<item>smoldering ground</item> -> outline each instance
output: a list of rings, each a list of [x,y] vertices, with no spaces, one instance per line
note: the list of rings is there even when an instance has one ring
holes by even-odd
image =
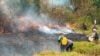
[[[44,35],[40,34],[41,35],[37,34],[34,34],[30,35],[30,34],[26,36],[26,34],[20,33],[16,34],[0,34],[0,55],[3,56],[31,56],[35,53],[38,53],[44,51],[49,51],[47,50],[51,51],[49,50],[53,51],[58,52],[60,51],[60,47],[57,38],[58,40],[58,36],[54,35],[53,36],[49,36],[42,34]],[[74,41],[83,41],[83,40],[87,41],[86,36],[79,34],[68,34],[68,38],[73,40]]]

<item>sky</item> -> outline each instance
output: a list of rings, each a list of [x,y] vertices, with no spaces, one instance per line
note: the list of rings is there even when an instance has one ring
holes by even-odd
[[[66,4],[66,6],[70,4],[70,1],[68,0],[49,0],[49,4],[53,6],[65,6]]]

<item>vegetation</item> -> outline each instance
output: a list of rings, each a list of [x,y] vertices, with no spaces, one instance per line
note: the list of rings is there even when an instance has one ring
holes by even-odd
[[[35,54],[35,56],[100,56],[100,44],[96,44],[92,42],[75,42],[74,45],[74,50],[72,52],[68,52],[60,53],[61,52],[48,51],[42,52],[38,54]]]
[[[54,8],[55,7],[51,8],[50,8],[46,5],[48,4],[44,2],[48,2],[45,0],[25,0],[21,1],[21,2],[23,10],[22,10],[23,12],[25,8],[30,6],[27,6],[33,3],[35,3],[35,5],[37,8],[36,9],[36,13],[37,11],[41,11],[41,12],[49,14],[49,16],[58,21],[61,21],[58,23],[70,22],[68,23],[77,24],[74,26],[78,27],[83,23],[85,22],[88,26],[89,27],[93,24],[93,20],[96,19],[97,19],[97,24],[100,24],[99,20],[100,21],[99,17],[100,18],[99,14],[100,16],[100,1],[98,0],[71,0],[74,7],[74,10],[68,9],[65,8],[60,6],[59,8],[59,6]]]
[[[49,8],[48,9],[47,5],[43,4],[45,5],[41,7],[46,9],[42,9],[42,11],[48,13],[50,17],[51,17],[58,20],[58,21],[63,22],[68,22],[73,24],[77,24],[74,26],[78,27],[83,23],[85,23],[89,26],[87,27],[91,27],[93,24],[93,20],[96,19],[97,20],[97,24],[100,24],[99,20],[100,21],[99,17],[100,18],[99,14],[100,16],[100,2],[99,4],[100,1],[98,0],[72,0],[72,4],[73,3],[75,8],[73,9],[75,10],[68,9],[62,8],[64,7]]]

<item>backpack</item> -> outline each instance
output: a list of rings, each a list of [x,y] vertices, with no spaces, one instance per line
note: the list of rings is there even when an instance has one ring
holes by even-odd
[[[61,43],[63,45],[67,45],[68,41],[68,39],[64,36],[62,36]]]
[[[99,39],[99,36],[97,32],[95,35],[95,39]]]

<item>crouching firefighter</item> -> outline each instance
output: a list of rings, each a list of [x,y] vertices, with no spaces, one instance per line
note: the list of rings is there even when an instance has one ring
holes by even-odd
[[[73,41],[68,39],[67,38],[64,34],[60,33],[60,35],[58,39],[58,41],[60,44],[61,52],[68,51],[72,51],[73,49]]]

